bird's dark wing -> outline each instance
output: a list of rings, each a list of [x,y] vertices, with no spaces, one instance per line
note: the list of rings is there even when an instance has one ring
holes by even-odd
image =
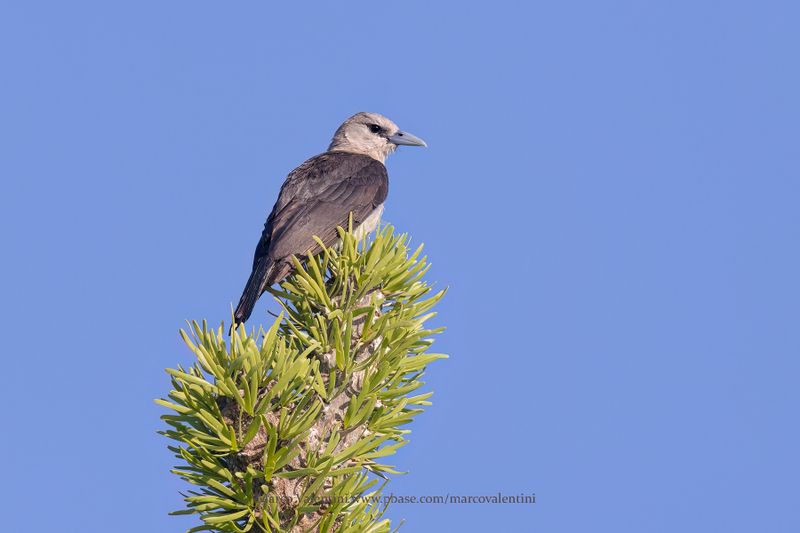
[[[351,213],[356,227],[384,202],[388,192],[388,175],[383,164],[367,156],[341,152],[328,152],[310,159],[289,174],[281,189],[278,200],[268,218],[255,252],[252,271],[235,312],[235,323],[246,321],[259,297],[266,288],[285,277],[292,269],[289,256],[301,256],[317,252],[319,247],[313,237],[317,235],[328,247],[338,240],[337,226],[346,227]]]
[[[388,175],[383,164],[367,156],[340,152],[329,152],[321,156],[306,169],[305,176],[290,176],[285,185],[270,221],[271,231],[268,255],[276,261],[295,255],[305,255],[310,252],[316,252],[319,248],[312,236],[318,236],[327,247],[338,241],[337,226],[346,227],[351,212],[355,227],[371,214],[386,198],[388,191]],[[284,192],[291,194],[292,198],[284,198]]]
[[[290,255],[303,255],[318,248],[312,237],[316,235],[327,245],[333,244],[338,237],[336,226],[346,226],[351,211],[356,225],[372,212],[376,207],[384,202],[388,192],[388,176],[384,164],[367,156],[343,152],[327,152],[307,160],[288,175],[282,187],[277,201],[267,220],[260,240],[255,250],[253,268],[267,258],[272,262],[287,260]]]

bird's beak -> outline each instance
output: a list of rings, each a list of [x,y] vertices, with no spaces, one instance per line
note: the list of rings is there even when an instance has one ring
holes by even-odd
[[[417,146],[426,147],[427,145],[424,140],[421,139],[410,133],[402,131],[398,131],[397,133],[393,135],[388,137],[389,141],[396,145],[400,145]]]

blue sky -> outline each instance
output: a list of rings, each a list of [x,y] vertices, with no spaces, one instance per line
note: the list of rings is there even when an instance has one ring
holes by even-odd
[[[800,154],[799,10],[796,3],[770,1],[358,2],[315,4],[260,2],[51,2],[33,0],[0,6],[0,220],[4,339],[4,531],[179,532],[195,522],[165,514],[181,506],[182,483],[167,472],[172,463],[152,399],[168,392],[166,367],[191,361],[176,332],[185,319],[223,320],[240,294],[263,222],[286,172],[324,148],[337,124],[357,110],[379,111],[428,141],[429,149],[402,149],[388,161],[391,183],[385,218],[426,245],[433,267],[427,278],[450,289],[436,320],[449,328],[437,345],[453,357],[432,367],[427,379],[435,404],[412,425],[412,441],[392,461],[410,474],[393,480],[388,491],[403,495],[536,493],[537,505],[393,506],[388,515],[406,531],[800,532],[800,433],[797,422],[800,339]]]

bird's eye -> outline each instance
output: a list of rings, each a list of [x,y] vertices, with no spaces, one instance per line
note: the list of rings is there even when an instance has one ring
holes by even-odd
[[[381,132],[382,130],[383,129],[379,126],[375,124],[370,124],[368,127],[371,132],[376,134]]]

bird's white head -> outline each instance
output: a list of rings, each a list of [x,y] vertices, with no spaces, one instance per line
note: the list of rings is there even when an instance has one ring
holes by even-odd
[[[394,151],[398,145],[419,146],[427,146],[423,140],[407,132],[401,131],[396,124],[384,116],[376,113],[359,112],[346,120],[336,131],[329,147],[329,151],[340,151],[367,155],[383,163],[388,155]]]

